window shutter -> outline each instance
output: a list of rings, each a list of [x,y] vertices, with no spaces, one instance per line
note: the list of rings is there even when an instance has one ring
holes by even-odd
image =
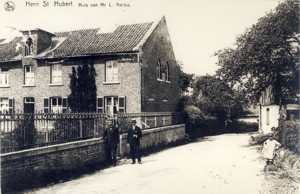
[[[66,98],[62,98],[62,112],[65,113],[67,112],[68,108],[68,99]]]
[[[113,79],[114,81],[118,81],[118,61],[113,61]]]
[[[118,100],[119,104],[119,112],[121,113],[125,113],[126,111],[126,97],[124,96],[120,96]]]
[[[14,111],[14,99],[13,98],[9,98],[9,114],[12,114]]]
[[[49,98],[44,98],[44,113],[49,113],[50,106],[49,102]]]
[[[104,98],[102,97],[98,97],[97,102],[97,112],[101,113],[105,112],[103,111],[104,109]]]

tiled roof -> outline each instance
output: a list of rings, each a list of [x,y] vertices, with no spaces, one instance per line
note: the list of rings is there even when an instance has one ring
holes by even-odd
[[[91,29],[81,30],[66,32],[58,32],[53,34],[57,35],[52,39],[52,46],[35,57],[37,58],[54,58],[65,57],[82,56],[89,55],[106,54],[119,53],[130,52],[135,51],[136,46],[140,43],[150,30],[154,23],[150,22],[148,23],[144,23],[118,26],[113,32],[109,33],[101,33],[99,29]],[[0,39],[0,61],[12,61],[21,59],[21,43],[22,37],[17,37],[8,43],[1,43],[4,40]]]
[[[11,42],[6,43],[5,40],[2,39],[2,40],[0,44],[0,61],[12,61],[21,60],[22,56],[22,52],[20,43],[22,39],[22,37],[15,37],[15,38],[10,41]]]

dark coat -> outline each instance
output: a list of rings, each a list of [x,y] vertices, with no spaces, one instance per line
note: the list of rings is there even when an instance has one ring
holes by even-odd
[[[142,131],[140,127],[136,126],[135,125],[135,129],[131,128],[133,127],[131,126],[128,131],[127,142],[128,143],[131,145],[140,145],[140,140],[142,137]]]
[[[106,128],[103,135],[103,139],[104,139],[106,144],[112,147],[117,146],[120,142],[119,133],[119,129],[116,127],[113,126],[111,127]]]

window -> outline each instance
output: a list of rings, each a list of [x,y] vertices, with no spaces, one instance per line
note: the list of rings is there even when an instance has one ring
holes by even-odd
[[[24,84],[27,85],[34,85],[34,75],[33,66],[25,66],[24,69],[25,75]]]
[[[24,113],[34,113],[34,103],[35,101],[33,97],[25,97],[24,100]]]
[[[165,80],[168,81],[169,81],[169,66],[168,61],[165,69]]]
[[[52,97],[48,98],[44,98],[44,113],[49,113],[50,111],[54,113],[63,113],[67,112],[68,106],[68,100],[67,98],[57,97]]]
[[[7,68],[0,68],[0,87],[3,86],[9,86],[9,69]]]
[[[5,114],[12,114],[14,110],[14,99],[12,98],[1,98],[0,96],[0,113]]]
[[[106,80],[104,81],[109,82],[118,82],[118,61],[107,61],[106,64],[106,70],[105,68],[106,76]]]
[[[24,56],[32,55],[33,53],[33,41],[31,37],[30,36],[27,40],[25,45],[24,46]]]
[[[116,96],[111,96],[109,97],[99,97],[97,100],[97,112],[102,112],[100,113],[106,112],[104,113],[110,114],[125,113],[126,111],[126,98],[123,96],[118,97]]]
[[[52,65],[51,68],[51,84],[62,84],[62,65],[60,64],[54,64],[56,65]]]
[[[168,83],[169,79],[169,63],[167,62],[166,64],[162,63],[160,59],[158,59],[157,66],[156,75],[157,73],[157,80],[160,81],[167,81]]]
[[[266,110],[266,124],[269,125],[270,123],[270,110],[268,107]]]
[[[161,79],[161,63],[160,58],[157,63],[157,79]]]

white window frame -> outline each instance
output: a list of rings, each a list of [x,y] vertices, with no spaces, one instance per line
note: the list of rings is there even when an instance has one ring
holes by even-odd
[[[106,61],[105,68],[105,82],[110,83],[118,83],[119,81],[118,69],[119,67],[118,61],[114,60],[110,61]]]
[[[49,98],[45,97],[44,100],[44,113],[66,113],[68,110],[68,98],[66,97],[54,96],[56,97],[51,97]],[[56,104],[53,103],[56,101]]]
[[[9,69],[7,68],[0,68],[0,87],[9,87]]]
[[[62,64],[54,64],[52,65],[51,66],[51,83],[49,84],[56,85],[61,85],[63,83],[62,72]]]
[[[0,98],[0,110],[1,114],[12,114],[14,110],[14,100],[13,98],[1,97]]]
[[[97,112],[101,113],[105,113],[113,115],[113,114],[122,113],[126,113],[126,97],[124,96],[104,96],[106,97],[101,96],[97,98]],[[114,107],[116,111],[114,113]],[[108,103],[108,102],[110,102],[109,106]],[[121,105],[121,101],[123,102]],[[99,103],[100,102],[102,103]]]
[[[32,65],[25,65],[24,68],[24,85],[27,86],[33,86],[35,85],[35,81],[34,68]],[[30,71],[27,71],[28,70]]]

